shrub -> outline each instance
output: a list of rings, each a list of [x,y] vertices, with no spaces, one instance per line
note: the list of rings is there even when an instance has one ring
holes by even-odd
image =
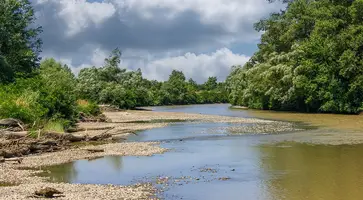
[[[16,84],[12,84],[7,86],[0,86],[0,118],[15,118],[20,120],[26,123],[33,123],[40,120],[47,113],[47,109],[40,104],[39,105],[40,95],[39,91],[26,90],[24,87],[21,91]]]
[[[79,113],[81,112],[89,116],[96,116],[100,114],[101,112],[99,107],[96,103],[85,100],[77,100],[77,110]]]

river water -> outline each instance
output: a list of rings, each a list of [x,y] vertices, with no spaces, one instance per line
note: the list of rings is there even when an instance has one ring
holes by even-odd
[[[231,135],[224,131],[209,133],[210,131],[234,125],[226,123],[176,123],[164,128],[154,129],[140,132],[137,136],[130,137],[128,141],[161,141],[161,145],[172,150],[164,154],[147,157],[127,157],[115,156],[102,158],[90,161],[86,160],[77,161],[63,165],[50,167],[50,177],[55,181],[72,183],[111,184],[127,185],[144,181],[153,183],[160,189],[165,190],[158,196],[165,199],[212,200],[226,199],[237,200],[278,200],[282,199],[291,200],[300,200],[304,199],[315,200],[348,200],[363,199],[363,145],[317,145],[289,142],[279,143],[273,142],[275,135]],[[157,111],[169,112],[184,112],[221,115],[239,117],[255,117],[264,118],[264,114],[243,110],[231,110],[228,105],[199,105],[195,106],[159,107],[152,108]],[[272,118],[269,112],[266,118]],[[287,117],[279,120],[287,120]]]

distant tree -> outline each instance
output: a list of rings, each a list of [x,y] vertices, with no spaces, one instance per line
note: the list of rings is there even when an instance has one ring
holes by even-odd
[[[190,89],[197,90],[198,89],[198,85],[196,81],[194,81],[191,77],[188,81],[188,86]]]
[[[185,76],[182,71],[173,70],[170,76],[169,77],[168,81],[165,82],[162,87],[164,99],[165,100],[161,101],[167,104],[182,104],[186,103],[187,85]]]
[[[216,89],[218,84],[217,81],[217,77],[209,77],[207,81],[205,82],[203,86],[205,90],[212,90]]]

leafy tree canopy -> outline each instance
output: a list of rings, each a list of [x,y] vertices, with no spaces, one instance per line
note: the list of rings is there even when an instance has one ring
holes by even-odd
[[[38,56],[42,42],[38,37],[39,33],[42,31],[41,27],[36,27],[34,23],[35,19],[33,8],[28,0],[1,0],[0,7],[0,74],[0,81],[8,80],[12,80],[14,73],[18,74],[18,77],[27,76],[31,73],[33,69],[37,68],[39,63],[40,58]],[[6,69],[6,73],[2,72]],[[3,64],[7,62],[7,65]]]
[[[261,38],[259,49],[244,67],[234,67],[228,79],[229,98],[231,103],[260,109],[293,110],[313,112],[356,113],[362,109],[363,91],[363,0],[341,0],[337,1],[325,0],[296,0],[288,2],[287,9],[278,13],[274,13],[270,17],[255,24],[256,31],[265,31]]]

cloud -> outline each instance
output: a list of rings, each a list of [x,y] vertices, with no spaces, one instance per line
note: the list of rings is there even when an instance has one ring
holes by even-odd
[[[231,66],[236,65],[243,65],[248,61],[250,57],[243,55],[234,53],[227,48],[223,48],[211,53],[203,54],[187,53],[181,56],[161,56],[164,58],[156,58],[152,55],[145,52],[127,52],[123,55],[124,59],[122,60],[121,67],[134,70],[141,68],[145,77],[151,80],[159,80],[163,81],[167,80],[173,69],[183,71],[187,78],[192,78],[200,83],[204,82],[208,77],[215,76],[221,81],[225,80],[229,73]],[[96,66],[102,66],[104,59],[107,55],[106,52],[96,48],[91,57],[89,63],[82,64],[78,66],[73,66],[73,72],[78,74],[81,69],[95,65]],[[59,58],[63,63],[69,65],[71,64],[71,60],[63,60]]]
[[[167,80],[169,75],[173,69],[183,71],[187,78],[192,78],[200,83],[206,80],[208,77],[215,76],[220,80],[224,80],[229,73],[231,66],[236,65],[242,65],[248,61],[250,57],[243,55],[235,54],[226,48],[223,48],[209,54],[201,54],[197,55],[193,53],[187,53],[183,56],[169,57],[161,59],[150,61],[145,68],[145,73],[147,78],[151,79],[162,80]]]
[[[61,60],[66,60],[70,66],[78,66],[99,65],[102,56],[106,55],[113,49],[118,47],[124,51],[124,63],[131,63],[127,65],[132,69],[136,66],[140,66],[147,77],[164,78],[171,70],[160,62],[176,62],[184,56],[189,62],[199,62],[198,65],[203,65],[202,58],[217,56],[218,52],[225,52],[225,55],[239,55],[243,52],[233,53],[223,48],[232,46],[255,43],[260,34],[253,30],[253,23],[272,12],[282,8],[280,3],[269,4],[264,0],[138,0],[99,0],[91,2],[86,0],[32,0],[38,19],[37,23],[43,26],[44,32],[41,36],[43,40],[43,57],[55,57]],[[228,74],[228,68],[210,68],[212,74]],[[185,74],[195,77],[205,77],[200,74],[192,74],[200,71],[192,70],[185,65],[185,70],[190,70]],[[221,66],[220,59],[205,59],[209,62],[217,62],[212,66]],[[198,63],[187,63],[191,66],[196,66]],[[227,72],[218,71],[222,69]],[[226,56],[229,59],[235,58]],[[157,70],[154,66],[159,66]]]

